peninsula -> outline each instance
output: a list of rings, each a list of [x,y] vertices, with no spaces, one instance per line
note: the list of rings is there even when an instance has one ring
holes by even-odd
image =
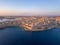
[[[58,16],[7,16],[1,17],[0,15],[0,28],[2,28],[10,26],[19,26],[23,27],[26,31],[42,31],[54,28],[60,28],[60,17]]]

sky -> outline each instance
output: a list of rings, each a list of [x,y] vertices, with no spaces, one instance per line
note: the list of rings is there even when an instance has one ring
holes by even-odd
[[[18,15],[23,13],[24,14],[28,13],[29,14],[47,14],[45,13],[52,14],[59,14],[60,12],[60,0],[0,0],[0,15]]]

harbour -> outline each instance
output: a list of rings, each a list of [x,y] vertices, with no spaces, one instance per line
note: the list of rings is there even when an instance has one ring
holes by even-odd
[[[30,45],[46,45],[44,44],[49,45],[60,45],[60,28],[52,29],[49,31],[41,31],[43,32],[39,31],[38,32],[36,31],[32,32],[28,31],[25,31],[23,28],[15,26],[11,26],[13,27],[8,27],[4,29],[0,29],[0,45],[25,45],[23,44]]]

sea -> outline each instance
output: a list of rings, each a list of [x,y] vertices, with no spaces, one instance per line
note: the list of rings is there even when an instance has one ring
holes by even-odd
[[[14,26],[10,27],[8,27],[1,29],[0,30],[0,45],[60,45],[60,28],[55,28],[50,30],[44,31],[36,31],[38,32],[34,31],[36,32],[28,31],[24,30],[22,27]]]

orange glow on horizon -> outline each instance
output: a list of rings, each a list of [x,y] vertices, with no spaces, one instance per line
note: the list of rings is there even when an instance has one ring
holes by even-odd
[[[23,15],[28,14],[26,15],[34,14],[32,15],[43,14],[52,14],[50,13],[54,14],[55,13],[60,14],[60,12],[58,11],[35,11],[37,10],[33,11],[35,10],[31,11],[27,11],[17,10],[12,9],[14,10],[10,9],[0,9],[0,16],[3,16],[8,15],[6,16],[15,15],[21,15],[22,14]]]

